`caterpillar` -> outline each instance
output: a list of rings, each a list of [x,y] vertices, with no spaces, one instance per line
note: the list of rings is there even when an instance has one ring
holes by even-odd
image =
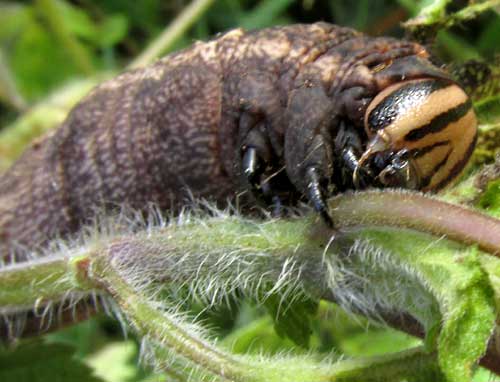
[[[439,190],[457,178],[467,162],[476,143],[477,121],[469,97],[446,71],[432,64],[429,52],[417,43],[386,37],[369,37],[352,29],[321,22],[309,25],[283,26],[248,32],[236,29],[207,42],[199,42],[184,50],[167,56],[147,67],[127,72],[100,85],[76,105],[59,128],[33,144],[0,179],[0,257],[22,262],[27,249],[42,248],[55,237],[64,237],[76,232],[99,211],[125,204],[135,210],[145,211],[152,203],[163,210],[177,211],[189,195],[222,204],[238,195],[243,205],[292,205],[301,200],[309,201],[327,224],[335,227],[335,217],[328,214],[325,200],[330,195],[352,189],[395,187],[428,191]]]

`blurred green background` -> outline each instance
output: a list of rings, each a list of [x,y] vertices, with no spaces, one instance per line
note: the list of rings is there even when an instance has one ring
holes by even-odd
[[[64,98],[72,98],[62,88],[79,81],[90,79],[95,83],[101,78],[123,70],[147,49],[159,35],[175,21],[190,2],[178,0],[37,0],[0,2],[0,128],[8,127],[54,93],[62,94],[62,116],[67,109]],[[163,48],[165,53],[187,46],[197,40],[205,40],[218,33],[237,27],[251,29],[283,24],[325,21],[350,26],[373,35],[403,36],[402,22],[412,17],[432,1],[396,0],[269,0],[261,1],[239,0],[218,0],[212,2],[205,12],[192,19],[192,26]],[[35,343],[39,351],[65,353],[82,361],[104,381],[165,381],[165,376],[151,374],[137,366],[138,344],[134,339],[123,340],[121,327],[111,319],[101,318],[88,321],[45,338],[43,344]],[[316,351],[357,356],[370,355],[399,350],[415,345],[417,340],[396,332],[371,325],[364,319],[347,316],[332,305],[321,305],[311,344]],[[250,351],[271,353],[284,351],[305,352],[289,340],[281,338],[274,333],[272,322],[263,309],[246,303],[200,314],[214,333],[240,352]],[[440,32],[436,40],[435,51],[443,62],[460,62],[473,58],[489,61],[497,54],[500,40],[500,19],[498,14],[490,10],[474,20]],[[468,1],[453,1],[448,11],[459,9]],[[488,380],[490,374],[480,370],[475,381]],[[0,372],[0,380],[8,382],[8,375]],[[189,306],[196,314],[203,307]],[[0,160],[6,149],[0,143]]]
[[[105,71],[119,71],[141,53],[155,37],[171,23],[190,2],[179,0],[72,0],[36,0],[24,1],[0,2],[0,60],[1,70],[0,91],[2,99],[1,122],[5,123],[34,102],[43,98],[50,91],[72,79]],[[219,32],[236,27],[251,29],[280,24],[303,22],[307,23],[321,20],[353,27],[373,35],[388,34],[398,36],[404,34],[399,24],[413,15],[431,1],[397,0],[271,0],[260,1],[239,0],[218,0],[212,2],[208,10],[194,21],[194,26],[167,48],[167,52],[186,46],[197,40],[205,40]],[[500,29],[497,13],[487,12],[472,22],[461,25],[439,36],[437,50],[446,61],[463,60],[473,57],[489,58],[498,48]],[[454,1],[453,5],[457,9],[468,1]],[[9,86],[14,89],[9,93]]]

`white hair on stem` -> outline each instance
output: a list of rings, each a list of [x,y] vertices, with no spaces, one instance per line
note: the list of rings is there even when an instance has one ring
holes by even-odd
[[[404,312],[409,302],[420,305],[421,311],[435,303],[420,274],[407,265],[397,261],[394,256],[365,240],[354,240],[345,251],[339,251],[335,240],[327,240],[325,248],[315,251],[298,241],[285,248],[282,237],[285,233],[276,228],[277,221],[259,222],[243,217],[233,209],[219,210],[204,202],[183,210],[175,217],[161,214],[153,205],[147,215],[126,209],[113,216],[101,216],[74,237],[65,240],[57,239],[46,250],[30,252],[28,264],[34,265],[49,258],[69,259],[94,253],[106,259],[107,266],[117,273],[155,309],[164,313],[188,334],[212,347],[214,342],[207,330],[181,310],[187,301],[202,301],[207,309],[243,297],[263,302],[272,295],[278,295],[280,299],[278,312],[286,311],[293,301],[304,298],[332,297],[344,308],[380,320],[379,310]],[[0,309],[1,318],[8,328],[10,337],[15,338],[21,335],[29,314],[40,315],[40,331],[61,319],[63,312],[88,304],[89,310],[99,310],[118,319],[124,328],[131,322],[121,311],[114,300],[104,291],[95,290],[83,295],[75,290],[68,290],[56,301],[44,301],[42,305],[10,312]],[[161,338],[150,339],[146,332],[143,340],[142,355],[144,362],[155,364],[155,351],[150,349],[162,344]],[[391,288],[395,280],[373,282],[373,273],[386,273],[398,278],[401,288],[396,295]],[[171,354],[176,369],[187,361]],[[0,272],[24,264],[1,264]],[[192,239],[191,234],[196,234],[198,241]],[[425,323],[427,317],[417,317]]]

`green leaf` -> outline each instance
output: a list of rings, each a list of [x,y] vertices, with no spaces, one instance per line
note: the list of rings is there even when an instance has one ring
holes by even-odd
[[[492,372],[488,370],[483,368],[479,368],[476,372],[472,381],[475,382],[498,382],[500,381],[500,377],[495,377],[492,373]]]
[[[486,190],[481,197],[479,202],[479,206],[484,209],[488,210],[488,213],[499,218],[500,214],[500,180],[492,180],[488,185]]]
[[[264,305],[273,318],[276,333],[281,337],[289,337],[295,344],[308,349],[311,333],[311,320],[318,308],[320,302],[304,297],[290,302],[283,300],[283,296],[276,294],[271,294],[266,299]]]
[[[475,109],[478,116],[482,124],[493,125],[500,125],[500,95],[497,95],[486,98],[482,100],[475,105]]]
[[[58,11],[62,14],[62,18],[65,22],[67,28],[78,37],[83,37],[89,39],[93,39],[95,35],[96,31],[96,25],[86,12],[71,4],[65,1],[61,0],[57,0]]]
[[[293,0],[266,0],[260,2],[252,11],[246,14],[240,21],[241,27],[248,29],[255,29],[272,26],[276,24],[276,20],[293,2]]]
[[[472,251],[470,256],[461,260],[468,271],[466,275],[462,275],[463,279],[454,280],[457,289],[453,293],[453,298],[448,301],[444,316],[445,320],[439,338],[438,347],[440,364],[450,381],[459,380],[465,376],[470,379],[473,369],[481,355],[484,354],[486,345],[495,325],[495,306],[493,298],[493,292],[484,273],[481,269],[477,258]]]
[[[260,354],[264,353],[269,355],[286,353],[300,353],[301,349],[296,346],[288,337],[281,337],[277,334],[273,320],[268,316],[266,316],[252,321],[244,326],[232,331],[228,336],[224,338],[223,343],[232,350],[235,354]]]
[[[485,272],[481,263],[481,258],[488,255],[480,253],[474,248],[461,248],[445,240],[429,242],[429,238],[425,235],[400,231],[396,232],[388,230],[373,230],[369,236],[373,243],[388,250],[404,261],[407,270],[411,269],[422,280],[426,290],[431,293],[439,308],[438,314],[425,315],[424,306],[419,306],[418,302],[407,305],[407,309],[415,317],[420,317],[431,336],[427,338],[427,349],[438,349],[438,361],[448,381],[470,380],[474,366],[486,350],[486,345],[495,325],[496,311],[494,292],[489,275]],[[405,287],[401,285],[398,292],[402,293]],[[499,259],[494,259],[497,264]],[[376,277],[376,271],[372,277]]]
[[[58,344],[45,344],[41,342],[33,342],[18,347],[13,351],[4,350],[0,352],[0,381],[5,382],[44,382],[48,381],[55,382],[102,382],[103,380],[94,376],[92,371],[88,366],[74,358],[74,349],[70,346]]]
[[[389,328],[371,329],[363,328],[364,330],[349,336],[345,336],[340,343],[342,351],[348,355],[363,356],[365,357],[377,355],[388,354],[416,347],[422,344],[420,340],[404,333]]]
[[[30,7],[26,5],[0,2],[0,41],[3,45],[7,45],[8,41],[15,41],[17,36],[30,21]]]
[[[95,370],[95,374],[103,378],[108,382],[116,382],[129,381],[135,379],[139,374],[139,372],[136,359],[138,350],[135,342],[128,340],[130,341],[125,341],[109,343],[102,349],[88,358],[87,362]]]
[[[98,23],[92,20],[86,12],[66,2],[59,0],[58,4],[66,22],[67,28],[77,36],[83,38],[96,46],[103,47],[109,47],[121,41],[126,36],[128,29],[128,22],[125,16],[120,14],[109,15]]]
[[[126,36],[128,31],[128,21],[123,15],[117,14],[110,16],[102,22],[97,31],[95,42],[102,47],[109,47],[114,45],[118,43],[123,40]]]
[[[4,9],[0,7],[0,47],[4,49],[5,60],[13,73],[20,92],[30,101],[46,94],[48,90],[59,84],[65,79],[78,73],[77,69],[67,56],[56,40],[48,31],[45,24],[39,18],[32,6],[23,6],[21,7]]]

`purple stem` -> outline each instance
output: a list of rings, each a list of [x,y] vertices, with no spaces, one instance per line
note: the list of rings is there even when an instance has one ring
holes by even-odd
[[[418,193],[398,190],[385,190],[383,191],[369,191],[343,194],[330,199],[329,204],[334,219],[341,227],[357,225],[381,225],[410,228],[440,236],[444,235],[452,240],[469,245],[476,244],[481,249],[495,256],[500,257],[500,220],[493,218],[482,213],[463,206],[453,204]]]

